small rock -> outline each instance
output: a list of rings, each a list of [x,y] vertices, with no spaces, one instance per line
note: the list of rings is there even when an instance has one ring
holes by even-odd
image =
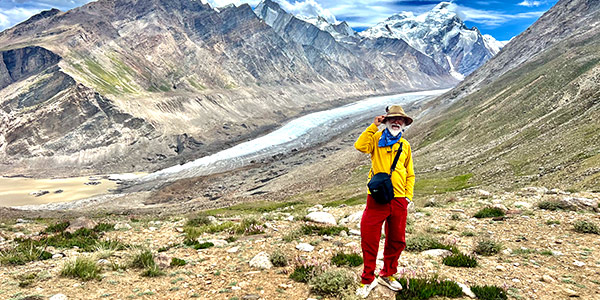
[[[52,296],[48,299],[51,300],[68,300],[68,297],[66,295],[62,294],[56,294]]]
[[[501,210],[505,212],[508,211],[507,207],[502,204],[495,204],[491,207],[493,208],[496,208]]]
[[[55,194],[61,193],[64,191],[61,189],[54,191]]]
[[[99,259],[97,263],[101,265],[109,265],[112,263],[109,260],[105,259]]]
[[[572,264],[578,267],[582,267],[586,265],[584,262],[578,261],[576,261]]]
[[[339,234],[339,236],[344,237],[348,237],[348,233],[344,230],[342,230]]]
[[[504,249],[503,251],[502,249],[502,254],[506,255],[510,255],[512,254],[512,250],[510,249]]]
[[[554,278],[553,278],[549,275],[546,274],[542,276],[541,280],[544,282],[549,283],[553,283],[555,282]]]
[[[159,268],[163,269],[169,267],[172,260],[172,257],[167,255],[164,253],[158,253],[154,258],[155,263],[157,264]]]
[[[491,195],[491,193],[487,191],[480,189],[478,189],[475,191],[477,196],[482,197],[490,197]]]
[[[450,209],[451,212],[461,213],[465,213],[465,210],[461,209]]]
[[[532,206],[532,204],[527,202],[521,201],[517,201],[519,202],[514,202],[513,205],[514,207],[531,208]]]
[[[14,237],[15,239],[20,238],[24,238],[25,236],[26,235],[22,232],[16,232],[14,235]]]
[[[240,247],[238,246],[234,247],[233,247],[227,250],[226,252],[231,253],[236,253],[238,252]]]
[[[241,287],[237,286],[233,286],[231,289],[235,291],[236,290],[241,290]]]
[[[52,255],[52,259],[59,259],[65,257],[65,254],[61,253],[57,253]]]
[[[429,250],[423,251],[422,250],[421,255],[425,256],[438,257],[444,257],[450,255],[452,252],[448,250],[444,249],[431,249]]]
[[[350,242],[348,243],[343,246],[350,247],[357,247],[360,245],[356,242]]]
[[[352,214],[351,215],[340,220],[340,224],[342,225],[359,223],[361,221],[363,213],[362,211],[359,211]]]
[[[179,233],[183,233],[184,231],[185,230],[181,227],[177,227],[176,226],[175,231]]]
[[[361,234],[359,230],[358,230],[353,229],[349,230],[350,235],[360,236]]]
[[[260,296],[255,294],[247,294],[242,297],[242,300],[256,300],[260,299]]]
[[[282,283],[278,285],[280,288],[287,289],[293,287],[291,286],[293,285],[289,284]]]
[[[301,251],[308,252],[312,252],[314,250],[314,246],[311,245],[306,243],[300,243],[296,246],[296,250],[297,249]]]
[[[337,225],[337,223],[334,216],[329,213],[325,212],[311,212],[305,217],[309,220],[318,223]]]
[[[496,268],[497,271],[505,271],[505,267],[501,265],[497,265]]]
[[[571,289],[567,288],[564,289],[564,290],[568,295],[570,297],[579,297],[578,293],[575,291]]]
[[[476,298],[476,296],[468,286],[462,283],[458,282],[456,282],[457,284],[462,290],[464,294],[471,298]]]
[[[420,212],[416,212],[418,213],[414,213],[414,217],[417,218],[421,218],[425,216],[425,214]]]
[[[147,229],[151,232],[155,231],[158,229],[155,227],[150,227]]]
[[[518,283],[521,281],[519,279],[515,278],[514,279],[513,277],[512,282]]]
[[[259,253],[256,256],[250,260],[249,265],[252,267],[260,269],[271,269],[274,265],[271,263],[269,255],[265,252],[264,251]]]
[[[128,230],[132,228],[132,226],[127,223],[117,223],[114,225],[114,229],[117,230]]]
[[[291,215],[287,217],[286,220],[292,222],[290,221],[294,221],[294,216]]]
[[[23,219],[20,218],[16,220],[16,223],[19,224],[24,224],[33,222],[31,220]]]

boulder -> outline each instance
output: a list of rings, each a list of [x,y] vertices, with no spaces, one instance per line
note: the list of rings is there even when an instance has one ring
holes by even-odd
[[[340,225],[352,224],[356,224],[360,222],[362,218],[363,212],[364,211],[359,211],[352,214],[351,215],[340,220]]]
[[[269,255],[265,252],[264,251],[259,253],[256,256],[250,260],[249,265],[254,268],[261,269],[269,269],[273,268],[273,264],[271,263]]]
[[[424,251],[423,252],[422,250],[421,255],[435,257],[444,257],[452,254],[452,252],[448,250],[444,249],[432,249]]]
[[[314,250],[314,246],[311,245],[306,243],[300,243],[296,246],[296,250],[297,249],[301,251],[308,252],[312,252]]]
[[[478,298],[476,296],[467,285],[464,284],[459,282],[456,282],[458,286],[462,289],[463,293],[467,296],[474,299],[474,298]]]
[[[80,217],[71,222],[69,226],[65,231],[72,233],[79,229],[83,228],[92,229],[97,225],[97,222],[88,218],[84,217]]]
[[[334,216],[329,213],[325,212],[311,212],[305,217],[309,220],[318,223],[328,224],[333,225],[337,225],[337,223]]]

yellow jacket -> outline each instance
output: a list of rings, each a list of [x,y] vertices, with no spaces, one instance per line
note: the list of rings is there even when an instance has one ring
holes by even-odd
[[[376,125],[372,123],[359,137],[354,145],[357,150],[371,155],[372,167],[368,176],[368,181],[375,174],[382,172],[389,173],[395,156],[399,148],[400,142],[402,143],[403,149],[391,178],[394,188],[394,193],[395,197],[406,197],[412,201],[415,181],[411,149],[410,145],[406,139],[401,138],[399,142],[391,146],[385,147],[378,147],[378,143],[383,131],[379,131]]]

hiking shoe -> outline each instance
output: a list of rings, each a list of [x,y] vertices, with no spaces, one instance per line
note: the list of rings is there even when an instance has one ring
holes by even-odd
[[[367,298],[371,291],[377,286],[378,282],[377,280],[373,280],[373,282],[369,284],[364,284],[362,283],[361,282],[359,287],[356,291],[356,296],[363,298]]]
[[[387,287],[393,291],[398,291],[402,290],[402,286],[398,280],[395,277],[391,276],[383,277],[378,275],[377,280],[378,282]]]

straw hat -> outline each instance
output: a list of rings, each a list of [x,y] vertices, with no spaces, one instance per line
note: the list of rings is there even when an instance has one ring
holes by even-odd
[[[386,109],[387,114],[385,116],[384,120],[390,117],[403,117],[405,120],[405,125],[410,125],[413,121],[413,119],[406,114],[400,105],[393,105],[386,107]]]

